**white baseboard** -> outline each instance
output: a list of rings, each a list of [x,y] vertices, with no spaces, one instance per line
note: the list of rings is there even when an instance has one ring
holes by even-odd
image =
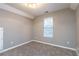
[[[49,45],[58,47],[71,50],[76,51],[76,49],[67,47],[62,46],[49,43],[37,40],[32,40],[32,41],[41,43]]]
[[[79,52],[77,51],[76,50],[77,56],[79,56]]]
[[[73,48],[66,47],[53,44],[41,41],[35,40],[30,40],[30,41],[17,45],[4,50],[0,51],[0,53],[3,53],[7,51],[18,47],[23,45],[34,41],[35,42],[37,42],[49,45],[58,47],[66,49],[69,49],[77,52],[77,50]]]
[[[25,42],[21,44],[8,48],[1,51],[0,52],[1,53],[5,52],[12,49],[16,48],[25,44],[32,42],[32,40]]]
[[[78,47],[76,52],[79,57],[79,49]]]

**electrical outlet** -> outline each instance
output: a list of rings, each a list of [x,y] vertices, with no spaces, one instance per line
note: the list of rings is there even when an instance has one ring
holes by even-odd
[[[71,42],[67,42],[68,46],[70,43]]]
[[[15,42],[11,42],[11,45],[15,44],[13,43]]]

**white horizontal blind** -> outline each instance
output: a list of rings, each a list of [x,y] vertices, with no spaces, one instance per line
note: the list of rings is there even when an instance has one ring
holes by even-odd
[[[49,38],[53,37],[53,18],[52,17],[48,17],[44,19],[44,37],[51,37]]]

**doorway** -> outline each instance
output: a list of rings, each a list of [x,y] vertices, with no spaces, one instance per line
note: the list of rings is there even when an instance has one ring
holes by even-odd
[[[0,50],[4,49],[3,48],[3,29],[4,28],[0,27]]]

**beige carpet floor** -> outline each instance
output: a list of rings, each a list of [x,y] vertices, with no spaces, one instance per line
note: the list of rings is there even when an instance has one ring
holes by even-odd
[[[6,52],[0,54],[0,56],[76,56],[77,55],[75,51],[70,50],[57,47],[43,44],[41,43],[35,42],[31,42],[29,43],[24,45],[13,49]]]

